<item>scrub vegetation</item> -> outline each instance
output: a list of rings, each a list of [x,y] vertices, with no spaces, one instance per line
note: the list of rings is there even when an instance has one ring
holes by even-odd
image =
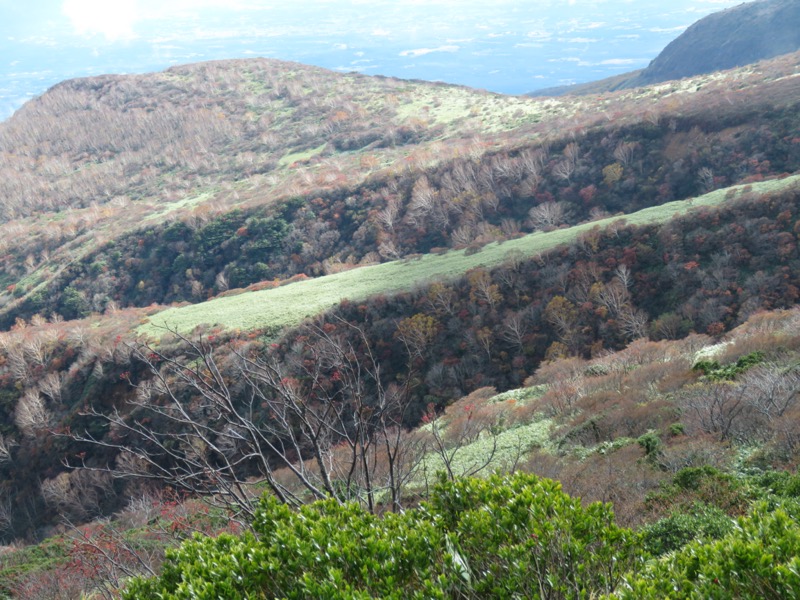
[[[60,84],[0,125],[0,518],[0,594],[28,598],[133,598],[308,597],[352,598],[797,597],[797,466],[800,461],[800,212],[800,99],[797,54],[732,71],[609,94],[557,99],[508,98],[453,86],[342,74],[269,60],[229,61],[177,67],[156,75],[89,78]]]

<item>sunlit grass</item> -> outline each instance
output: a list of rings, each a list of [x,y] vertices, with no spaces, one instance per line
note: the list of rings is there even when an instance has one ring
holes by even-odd
[[[148,323],[139,328],[138,333],[159,337],[165,326],[183,333],[189,333],[199,325],[220,326],[228,330],[247,330],[266,329],[276,333],[282,328],[297,325],[303,320],[331,309],[344,300],[361,301],[378,294],[393,294],[406,291],[438,281],[453,281],[476,267],[491,268],[508,261],[511,256],[533,257],[563,244],[571,243],[581,234],[595,227],[606,227],[622,218],[626,224],[644,225],[663,222],[694,209],[719,205],[744,193],[745,188],[757,195],[783,189],[800,181],[800,175],[718,190],[694,199],[672,202],[649,208],[621,217],[613,217],[549,232],[538,232],[518,239],[487,245],[480,252],[452,251],[442,255],[425,255],[417,259],[409,259],[355,269],[319,278],[297,282],[281,287],[215,299],[199,304],[168,309],[153,316]]]
[[[539,419],[527,424],[513,427],[495,433],[485,432],[476,440],[452,451],[450,467],[455,475],[469,474],[482,467],[481,472],[487,474],[496,471],[504,471],[511,470],[524,460],[533,451],[538,450],[548,445],[551,427],[553,423],[552,419]],[[409,487],[418,488],[426,481],[433,481],[437,472],[447,470],[442,455],[431,450],[422,460],[419,468]]]
[[[418,434],[429,439],[426,452],[422,457],[408,484],[410,489],[422,489],[436,479],[436,473],[447,470],[446,459],[453,474],[459,476],[470,474],[487,475],[493,472],[513,470],[526,462],[533,452],[555,451],[550,435],[555,421],[538,412],[531,412],[528,417],[520,420],[517,410],[540,398],[547,388],[544,384],[510,390],[479,402],[485,407],[504,405],[496,415],[495,421],[471,441],[458,440],[458,433],[449,431],[452,423],[459,427],[457,414],[460,409],[459,404],[465,402],[467,397],[449,407],[442,418],[422,424],[416,429]],[[440,438],[445,443],[446,449],[442,454],[432,437],[435,426]],[[477,412],[482,412],[479,406]]]
[[[179,210],[186,210],[194,207],[210,199],[214,195],[210,192],[206,192],[198,194],[189,195],[182,199],[175,202],[167,203],[162,203],[158,205],[158,210],[149,214],[142,218],[142,221],[148,221],[161,218],[161,217]]]
[[[284,156],[277,162],[281,166],[287,166],[299,161],[307,160],[321,153],[326,147],[327,143],[323,143],[318,147],[300,152],[291,153]]]
[[[477,127],[483,132],[497,132],[508,131],[525,124],[535,123],[547,116],[551,117],[572,112],[572,107],[569,103],[555,99],[536,99],[524,97],[503,96],[486,93],[481,95],[473,90],[450,86],[420,88],[414,96],[397,107],[397,116],[400,120],[418,119],[441,125],[452,126],[459,125],[467,129]]]

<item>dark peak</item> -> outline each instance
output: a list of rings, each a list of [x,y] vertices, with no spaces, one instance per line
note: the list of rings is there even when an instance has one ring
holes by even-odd
[[[638,87],[735,68],[800,50],[800,2],[796,0],[757,0],[711,14],[696,22],[672,42],[644,69],[589,83],[554,88],[533,92],[535,96],[585,95]]]
[[[672,80],[741,66],[797,50],[800,46],[800,3],[795,0],[762,0],[744,4],[712,14],[695,23],[661,52],[635,81],[636,85]]]

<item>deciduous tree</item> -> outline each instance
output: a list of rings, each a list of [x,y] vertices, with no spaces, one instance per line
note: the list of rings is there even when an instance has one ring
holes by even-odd
[[[300,504],[310,499],[331,498],[341,501],[359,500],[370,510],[375,510],[378,494],[386,494],[395,510],[401,506],[401,491],[415,465],[414,444],[407,444],[403,423],[414,379],[410,376],[403,385],[387,385],[363,331],[339,319],[333,323],[309,324],[298,336],[298,342],[282,359],[274,352],[263,355],[245,346],[221,360],[207,339],[192,340],[175,333],[184,350],[180,357],[147,345],[134,346],[133,358],[144,366],[150,377],[135,384],[139,391],[130,414],[89,409],[88,416],[106,423],[113,435],[101,438],[86,432],[72,434],[75,440],[100,446],[120,455],[114,465],[75,464],[90,470],[107,471],[118,477],[135,477],[155,481],[220,502],[248,521],[252,514],[253,485],[265,484],[283,503]],[[426,339],[436,328],[426,318],[421,334]]]

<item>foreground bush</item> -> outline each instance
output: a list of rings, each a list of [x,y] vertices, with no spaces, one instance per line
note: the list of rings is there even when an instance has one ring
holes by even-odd
[[[615,525],[611,506],[597,503],[585,507],[562,492],[559,483],[524,474],[510,476],[438,482],[428,502],[413,510],[377,517],[352,504],[342,506],[333,501],[321,501],[295,511],[268,497],[263,499],[254,524],[254,533],[214,538],[197,537],[169,555],[160,578],[133,581],[124,596],[129,599],[308,598],[344,599],[359,598],[577,598],[609,593],[637,561],[636,535]]]
[[[733,531],[721,539],[713,542],[694,541],[663,559],[651,562],[638,574],[627,578],[614,597],[625,600],[676,598],[707,599],[780,599],[800,597],[800,528],[796,520],[800,513],[797,503],[787,503],[772,511],[767,503],[760,503],[750,517],[741,517]]]
[[[719,508],[701,503],[691,506],[688,512],[674,512],[654,523],[644,526],[641,531],[643,548],[651,555],[659,556],[678,549],[691,541],[698,539],[718,539],[730,532],[734,526],[734,522]]]

